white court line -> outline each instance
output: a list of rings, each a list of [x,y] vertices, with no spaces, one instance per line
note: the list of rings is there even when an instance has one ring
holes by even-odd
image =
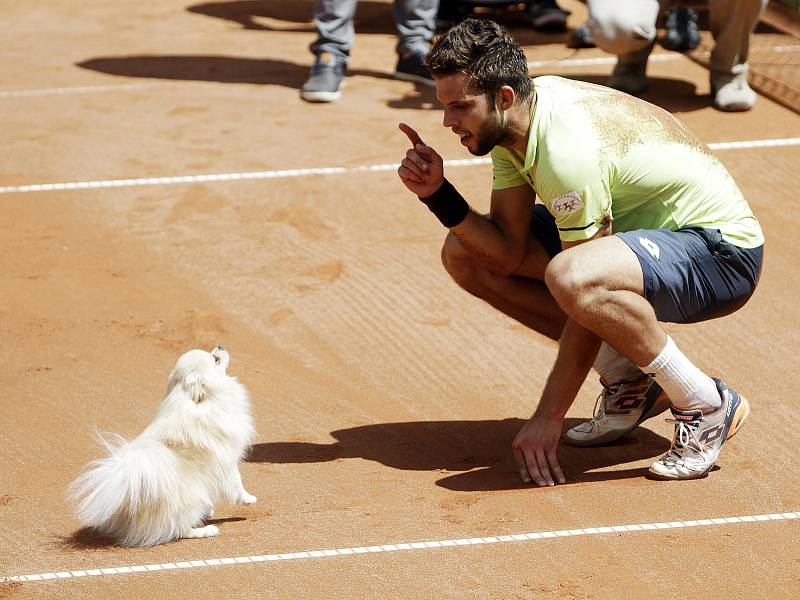
[[[617,56],[605,56],[601,57],[580,59],[557,59],[534,61],[527,62],[528,69],[532,69],[551,66],[568,67],[606,65],[615,65],[618,59]],[[681,60],[684,56],[683,54],[675,53],[663,54],[659,54],[651,55],[648,60],[650,62],[667,62],[677,60]]]
[[[126,84],[74,87],[49,88],[22,90],[0,90],[0,98],[13,98],[58,95],[84,93],[113,92],[121,90],[147,88],[157,87],[157,84],[147,83],[132,83]]]
[[[124,574],[230,565],[357,555],[362,554],[434,549],[473,545],[509,543],[612,533],[622,534],[653,530],[701,527],[742,523],[758,523],[800,519],[800,511],[693,520],[605,526],[518,534],[446,540],[435,540],[332,549],[315,550],[274,554],[219,558],[130,566],[98,568],[70,571],[57,571],[45,573],[0,577],[0,582],[32,582],[93,576]]]
[[[533,61],[529,61],[527,65],[529,69],[533,69],[545,67],[572,67],[591,66],[614,65],[618,62],[618,56],[604,56],[600,57],[577,59],[557,59]],[[687,55],[679,53],[665,53],[661,54],[654,54],[649,57],[648,62],[669,62],[679,60]],[[800,44],[789,44],[791,45],[780,46],[763,49],[781,53],[800,52]],[[700,53],[707,57],[711,54],[708,51]]]
[[[790,44],[792,45],[774,47],[768,49],[779,53],[794,52],[800,52],[800,44]]]
[[[165,185],[242,180],[254,180],[325,175],[335,175],[359,173],[394,171],[400,164],[378,164],[349,167],[328,167],[214,174],[89,181],[36,184],[13,186],[0,186],[0,194],[41,192],[73,190]],[[760,148],[800,145],[800,138],[786,138],[780,139],[724,142],[707,144],[710,149],[717,150]],[[490,158],[444,160],[444,165],[450,167],[459,167],[490,164]]]

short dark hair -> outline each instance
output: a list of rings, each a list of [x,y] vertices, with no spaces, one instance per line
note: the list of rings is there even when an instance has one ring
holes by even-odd
[[[463,73],[471,78],[470,88],[478,92],[485,93],[493,105],[496,94],[502,86],[507,85],[514,90],[520,102],[526,101],[532,96],[533,86],[528,72],[527,61],[522,49],[507,30],[495,22],[487,19],[467,18],[436,38],[425,61],[432,74],[438,77]]]

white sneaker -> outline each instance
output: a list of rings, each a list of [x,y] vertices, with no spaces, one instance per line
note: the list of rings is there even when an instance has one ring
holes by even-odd
[[[714,97],[714,105],[717,109],[728,112],[733,112],[746,111],[751,109],[755,103],[757,96],[748,83],[746,74],[740,74],[727,81],[717,81],[712,83],[712,93]]]
[[[705,476],[715,463],[719,455],[723,443],[735,435],[749,415],[750,411],[749,403],[734,390],[725,385],[722,381],[713,378],[722,399],[721,407],[713,412],[704,415],[701,410],[682,411],[672,407],[673,418],[666,421],[675,423],[675,433],[670,450],[650,467],[649,476],[658,479],[695,479]]]
[[[630,432],[645,420],[662,413],[670,407],[670,401],[667,395],[651,376],[643,374],[633,379],[623,380],[612,385],[608,385],[601,379],[604,389],[598,398],[592,419],[569,430],[566,434],[566,441],[573,446],[595,446],[609,443]]]

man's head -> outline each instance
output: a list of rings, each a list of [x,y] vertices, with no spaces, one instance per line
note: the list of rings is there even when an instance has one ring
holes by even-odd
[[[474,155],[483,155],[491,151],[494,146],[509,143],[512,135],[504,112],[513,107],[528,106],[533,94],[533,86],[527,70],[527,62],[523,51],[506,29],[491,20],[468,18],[436,39],[426,59],[426,63],[436,80],[437,94],[445,109],[443,124],[461,137],[463,143]]]

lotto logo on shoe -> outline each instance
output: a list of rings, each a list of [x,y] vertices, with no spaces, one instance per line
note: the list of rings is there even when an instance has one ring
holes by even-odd
[[[640,235],[639,239],[639,243],[658,261],[660,257],[660,247],[651,240]]]
[[[639,396],[634,395],[630,396],[623,396],[613,405],[618,409],[626,411],[637,408],[640,406],[645,399],[644,396]]]
[[[707,444],[712,443],[720,437],[724,430],[724,424],[720,424],[713,428],[707,430],[700,436],[699,441],[703,442]]]
[[[730,417],[733,405],[733,403],[730,397],[730,393],[726,389],[724,392],[726,398],[725,398],[728,402],[728,404],[726,412],[726,418]]]

